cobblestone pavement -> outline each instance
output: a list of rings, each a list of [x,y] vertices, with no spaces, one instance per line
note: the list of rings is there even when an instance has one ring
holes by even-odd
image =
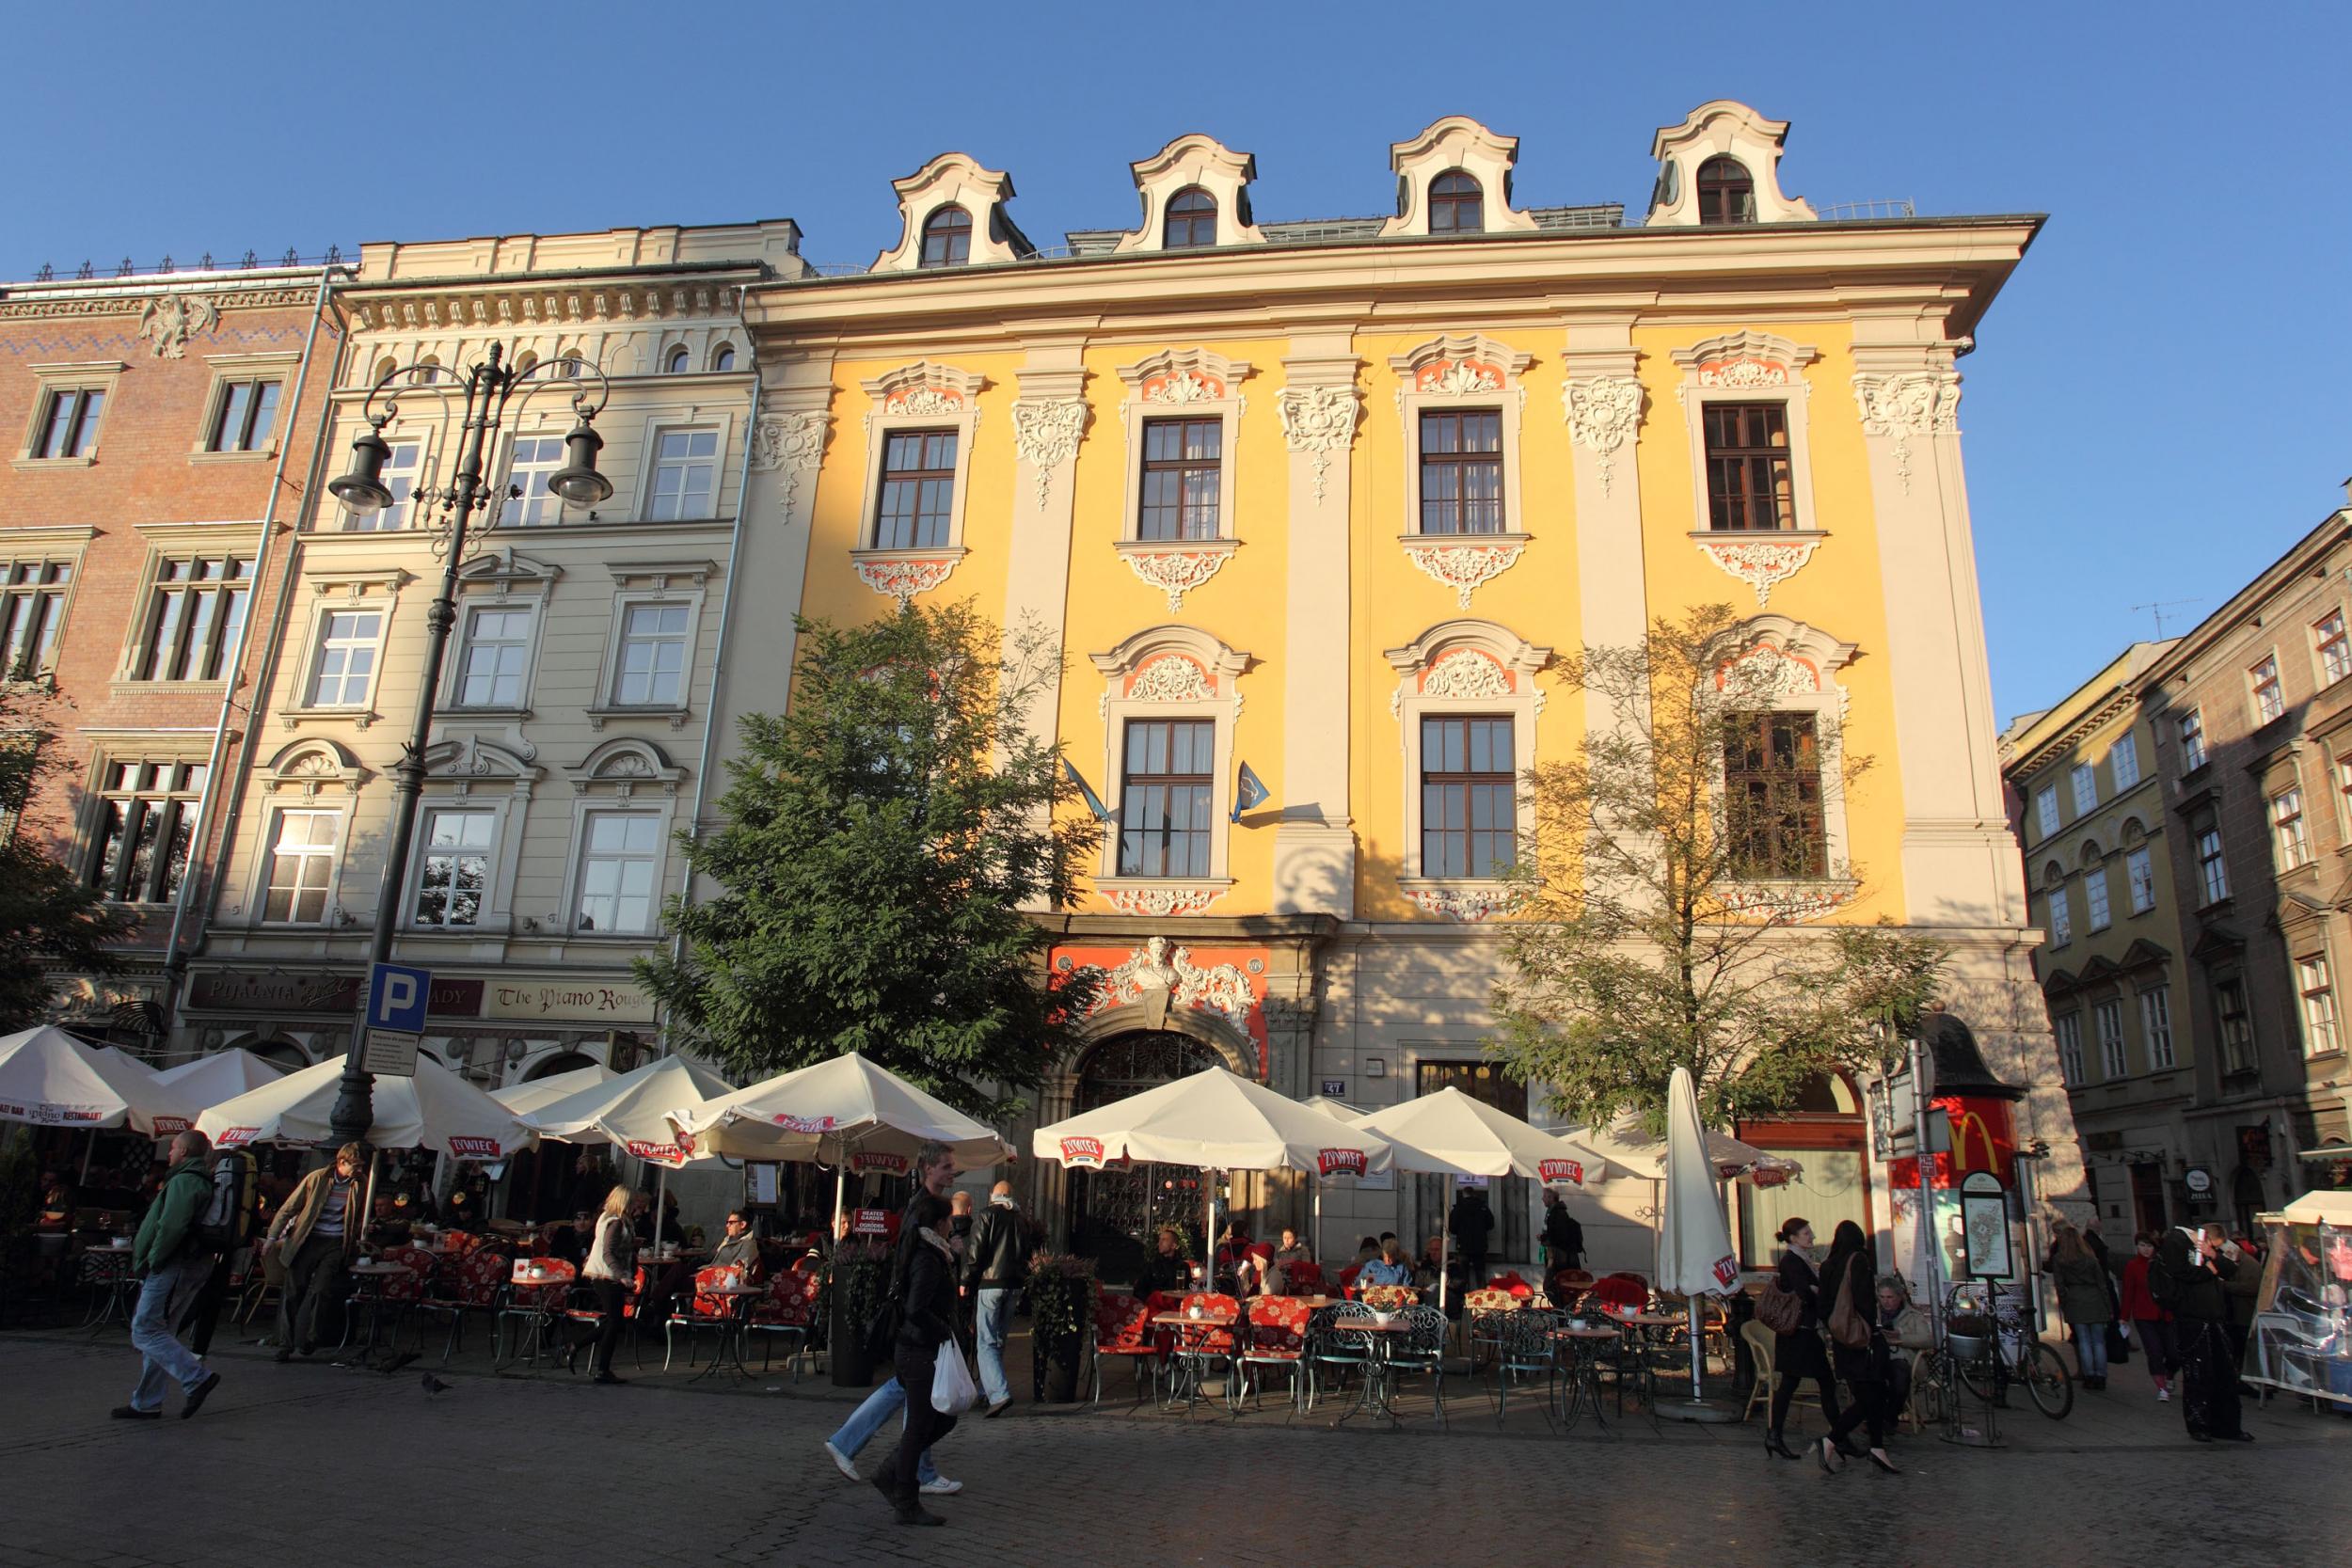
[[[2165,1565],[2339,1564],[2352,1521],[2352,1423],[2280,1402],[2249,1416],[2257,1444],[2196,1447],[2134,1371],[2056,1424],[2026,1408],[2003,1413],[2004,1451],[1963,1450],[1909,1433],[1895,1444],[1904,1478],[1768,1460],[1756,1427],[1655,1426],[1633,1411],[1608,1435],[1554,1433],[1532,1407],[1499,1427],[1483,1388],[1457,1386],[1442,1429],[1423,1398],[1406,1402],[1400,1432],[1268,1407],[1261,1414],[1019,1406],[999,1421],[967,1420],[937,1451],[939,1466],[968,1489],[927,1501],[950,1522],[939,1530],[898,1528],[871,1489],[844,1481],[818,1447],[856,1397],[816,1380],[694,1385],[654,1374],[614,1389],[556,1371],[504,1377],[452,1370],[446,1393],[427,1394],[416,1365],[392,1377],[321,1364],[278,1366],[251,1348],[215,1346],[224,1382],[197,1419],[135,1423],[108,1419],[136,1371],[119,1337],[0,1336],[0,1564],[11,1568],[468,1563],[485,1568],[619,1564],[1252,1564],[1518,1561],[1604,1565],[1949,1562]]]

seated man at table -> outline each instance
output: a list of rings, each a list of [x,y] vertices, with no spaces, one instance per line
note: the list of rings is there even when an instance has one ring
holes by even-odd
[[[1148,1300],[1154,1292],[1180,1293],[1191,1288],[1190,1265],[1183,1256],[1177,1231],[1171,1227],[1162,1227],[1157,1231],[1153,1252],[1147,1259],[1135,1286],[1136,1296]]]
[[[741,1270],[740,1277],[744,1283],[755,1283],[761,1270],[761,1257],[758,1240],[752,1230],[746,1216],[739,1208],[729,1211],[725,1220],[723,1238],[714,1251],[710,1261],[713,1266],[736,1267]]]
[[[1411,1285],[1411,1269],[1397,1241],[1391,1234],[1385,1243],[1380,1257],[1363,1267],[1356,1281],[1359,1288],[1386,1285],[1407,1286]]]
[[[1443,1237],[1433,1235],[1426,1239],[1422,1255],[1415,1261],[1411,1283],[1424,1291],[1436,1291],[1441,1276],[1446,1280],[1450,1302],[1457,1302],[1470,1285],[1461,1258],[1448,1255]]]

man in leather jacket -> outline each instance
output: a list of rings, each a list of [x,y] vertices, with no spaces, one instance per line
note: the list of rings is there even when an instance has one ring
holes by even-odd
[[[1028,1254],[1022,1216],[1011,1196],[1011,1182],[1000,1180],[993,1187],[987,1208],[975,1221],[966,1265],[968,1282],[975,1290],[978,1379],[988,1419],[1002,1414],[1012,1402],[1002,1360],[1014,1297],[1026,1276]]]

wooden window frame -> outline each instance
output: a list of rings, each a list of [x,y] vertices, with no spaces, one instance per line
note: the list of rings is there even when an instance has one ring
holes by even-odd
[[[230,550],[217,553],[175,554],[155,562],[135,626],[137,634],[125,679],[142,686],[217,684],[232,674],[226,662],[238,651],[232,627],[252,614],[255,562],[252,550]],[[197,622],[186,613],[187,608],[199,596],[211,601],[200,632],[206,645],[199,657],[190,653],[199,633]],[[197,571],[208,563],[219,563],[223,574],[216,578],[168,576],[177,567]],[[240,583],[244,603],[234,621],[221,612]],[[179,673],[163,673],[172,666],[189,666]],[[181,600],[176,610],[169,606],[174,595]],[[162,647],[167,632],[170,648]]]
[[[1693,178],[1699,225],[1708,227],[1752,225],[1758,221],[1755,174],[1740,158],[1728,153],[1717,153],[1700,162]],[[1736,198],[1737,209],[1727,209],[1726,200]]]
[[[332,926],[338,907],[337,892],[352,814],[337,807],[307,804],[274,807],[265,818],[267,831],[260,856],[260,887],[256,909],[257,925],[268,927],[313,927]],[[286,822],[292,816],[330,818],[337,824],[333,842],[326,847],[301,846],[292,857],[297,864],[322,859],[327,867],[324,885],[317,890],[322,905],[316,918],[301,919],[299,899],[305,891],[300,876],[286,889],[292,900],[285,918],[272,918],[269,901],[281,888],[277,877]]]
[[[95,814],[82,875],[83,883],[112,901],[134,904],[167,904],[176,897],[195,856],[194,832],[207,787],[208,768],[202,758],[103,755],[93,770]],[[131,886],[136,865],[138,838],[148,821],[162,822],[153,842],[161,849],[167,834],[185,833],[187,853],[176,877],[170,876],[170,855],[151,856],[140,888]],[[124,828],[120,837],[133,850],[108,875],[107,847],[119,839],[112,828],[119,806]],[[135,770],[132,784],[126,784],[104,782],[123,768]],[[161,769],[162,782],[151,785],[145,781],[148,768]]]
[[[1724,716],[1724,793],[1727,860],[1734,879],[1745,882],[1816,881],[1830,876],[1829,802],[1824,780],[1825,744],[1820,716],[1809,711],[1772,708],[1743,710]],[[1778,743],[1766,733],[1761,762],[1749,761],[1756,730],[1783,724],[1803,727],[1802,748],[1810,748],[1811,767],[1774,767],[1771,761]],[[1776,840],[1786,835],[1792,820],[1804,839],[1802,866],[1792,866],[1782,857],[1787,845],[1775,845],[1763,862],[1754,861],[1735,847],[1744,838],[1770,832]],[[1743,785],[1758,781],[1773,798],[1788,785],[1800,791],[1796,800],[1768,800],[1765,809],[1770,822],[1740,824],[1745,809]],[[1802,798],[1809,783],[1810,801]]]
[[[1473,404],[1457,407],[1426,407],[1416,410],[1418,469],[1413,499],[1415,534],[1427,538],[1491,538],[1512,533],[1514,520],[1510,514],[1504,449],[1504,411],[1502,406]],[[1493,477],[1494,528],[1469,528],[1469,505],[1462,481],[1471,468],[1490,471]],[[1462,445],[1467,437],[1466,420],[1492,421],[1493,447],[1471,450]],[[1428,480],[1434,472],[1455,472],[1455,494],[1450,502],[1441,498],[1434,502],[1427,496]],[[1455,436],[1453,450],[1431,450],[1433,425],[1452,424]],[[1453,506],[1454,528],[1430,529],[1429,508]]]
[[[1209,878],[1215,855],[1216,814],[1218,800],[1217,726],[1215,718],[1194,714],[1153,715],[1126,718],[1120,736],[1120,757],[1119,834],[1115,876],[1120,879],[1189,881]],[[1208,754],[1208,771],[1136,772],[1134,763],[1136,743],[1142,734],[1154,730],[1166,730],[1165,749],[1172,770],[1178,727],[1191,730],[1196,762],[1204,747]],[[1175,813],[1163,809],[1157,830],[1131,823],[1131,813],[1139,811],[1138,791],[1200,791],[1207,817],[1198,829],[1177,826]],[[1171,851],[1180,838],[1188,849],[1197,850],[1200,865],[1173,866]],[[1127,847],[1131,835],[1142,835],[1140,861],[1131,861]]]
[[[946,202],[933,209],[925,218],[918,237],[917,270],[936,270],[969,266],[974,222],[971,213],[959,202]],[[933,254],[936,240],[940,255]]]
[[[871,518],[866,549],[885,551],[943,549],[954,544],[958,497],[963,467],[963,432],[956,426],[916,426],[878,432],[879,468],[871,503]],[[911,516],[914,537],[902,542],[884,542],[882,531],[888,518],[884,504],[894,484],[916,485],[917,507]],[[927,461],[931,455],[930,443],[943,437],[951,444],[945,454],[946,467],[893,468],[890,454],[895,442],[913,440],[922,443],[918,456]],[[920,506],[921,486],[934,482],[946,483],[946,504],[939,515],[942,538],[927,543],[920,540],[921,523],[926,514]]]
[[[1424,713],[1418,718],[1418,787],[1421,792],[1418,861],[1423,877],[1441,881],[1500,881],[1518,863],[1518,768],[1517,715],[1507,711],[1466,710]],[[1475,793],[1500,785],[1506,789],[1510,807],[1508,827],[1483,830],[1489,834],[1500,834],[1511,845],[1508,861],[1492,859],[1482,868],[1473,864],[1476,840],[1481,831],[1474,824]],[[1506,770],[1470,768],[1473,724],[1502,725],[1514,766]],[[1464,767],[1462,770],[1448,770],[1431,766],[1430,742],[1432,726],[1460,727]],[[1457,834],[1452,827],[1432,827],[1429,818],[1429,793],[1432,789],[1463,790],[1463,826]],[[1429,852],[1433,837],[1450,841],[1458,836],[1463,870],[1431,871]],[[1454,846],[1448,844],[1448,860]]]
[[[1200,184],[1186,185],[1171,195],[1163,213],[1162,250],[1212,248],[1216,245],[1219,213],[1217,198]],[[1207,239],[1199,238],[1200,228],[1204,222],[1207,229]],[[1187,200],[1198,198],[1195,205],[1185,206]],[[1179,223],[1183,225],[1183,237],[1179,238]]]
[[[1787,403],[1781,399],[1716,401],[1704,405],[1700,416],[1707,478],[1707,528],[1712,533],[1786,533],[1799,529],[1796,497],[1796,467]],[[1716,426],[1719,415],[1735,417],[1739,440],[1733,444],[1717,444]],[[1748,427],[1751,415],[1777,427],[1780,445],[1771,443],[1772,429],[1765,430],[1761,446],[1748,439],[1757,434]],[[1759,493],[1757,465],[1765,465],[1772,483]],[[1774,521],[1765,526],[1754,522],[1759,507],[1768,510]],[[1736,506],[1740,521],[1725,521]]]
[[[1140,428],[1142,458],[1133,537],[1142,543],[1206,542],[1228,537],[1223,508],[1227,420],[1215,414],[1204,417],[1181,414],[1143,419]],[[1152,475],[1175,474],[1179,499],[1174,508],[1155,507],[1152,499]],[[1152,454],[1153,434],[1172,430],[1177,433],[1179,455],[1173,458],[1154,458]],[[1195,429],[1214,434],[1216,451],[1205,458],[1189,457]],[[1203,506],[1209,515],[1209,531],[1199,534],[1186,531],[1187,515],[1196,504]],[[1154,512],[1172,512],[1176,531],[1170,533],[1151,531]],[[1194,483],[1202,483],[1207,495],[1195,499]]]
[[[1431,233],[1461,234],[1484,232],[1484,186],[1478,178],[1458,166],[1443,171],[1431,181],[1427,198],[1429,218],[1428,229]],[[1458,189],[1444,189],[1448,182],[1464,182],[1469,187],[1467,195]],[[1463,208],[1469,208],[1470,222],[1461,221]]]

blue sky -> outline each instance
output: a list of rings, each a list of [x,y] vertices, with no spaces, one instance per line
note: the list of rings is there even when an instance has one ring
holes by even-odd
[[[1129,225],[1136,207],[1125,164],[1194,129],[1258,156],[1260,217],[1373,214],[1393,208],[1386,146],[1454,111],[1522,138],[1517,192],[1524,204],[1646,200],[1649,135],[1709,97],[1734,96],[1792,124],[1785,184],[1818,203],[1908,197],[1926,214],[2048,212],[2053,220],[1979,332],[1962,413],[1998,713],[2003,717],[2058,698],[2153,622],[2131,607],[2168,599],[2177,632],[2325,517],[2351,467],[2343,350],[2352,340],[2352,218],[2342,82],[2352,8],[2340,6],[1857,5],[1532,6],[1488,39],[1476,20],[1516,8],[1195,4],[1177,9],[1055,4],[677,7],[412,2],[392,8],[250,4],[205,13],[149,5],[21,8],[8,24],[14,70],[0,118],[19,153],[0,225],[0,277],[27,277],[40,264],[322,251],[329,243],[790,215],[812,261],[863,262],[897,236],[890,181],[949,147],[1014,174],[1017,220],[1043,245],[1069,229]]]

